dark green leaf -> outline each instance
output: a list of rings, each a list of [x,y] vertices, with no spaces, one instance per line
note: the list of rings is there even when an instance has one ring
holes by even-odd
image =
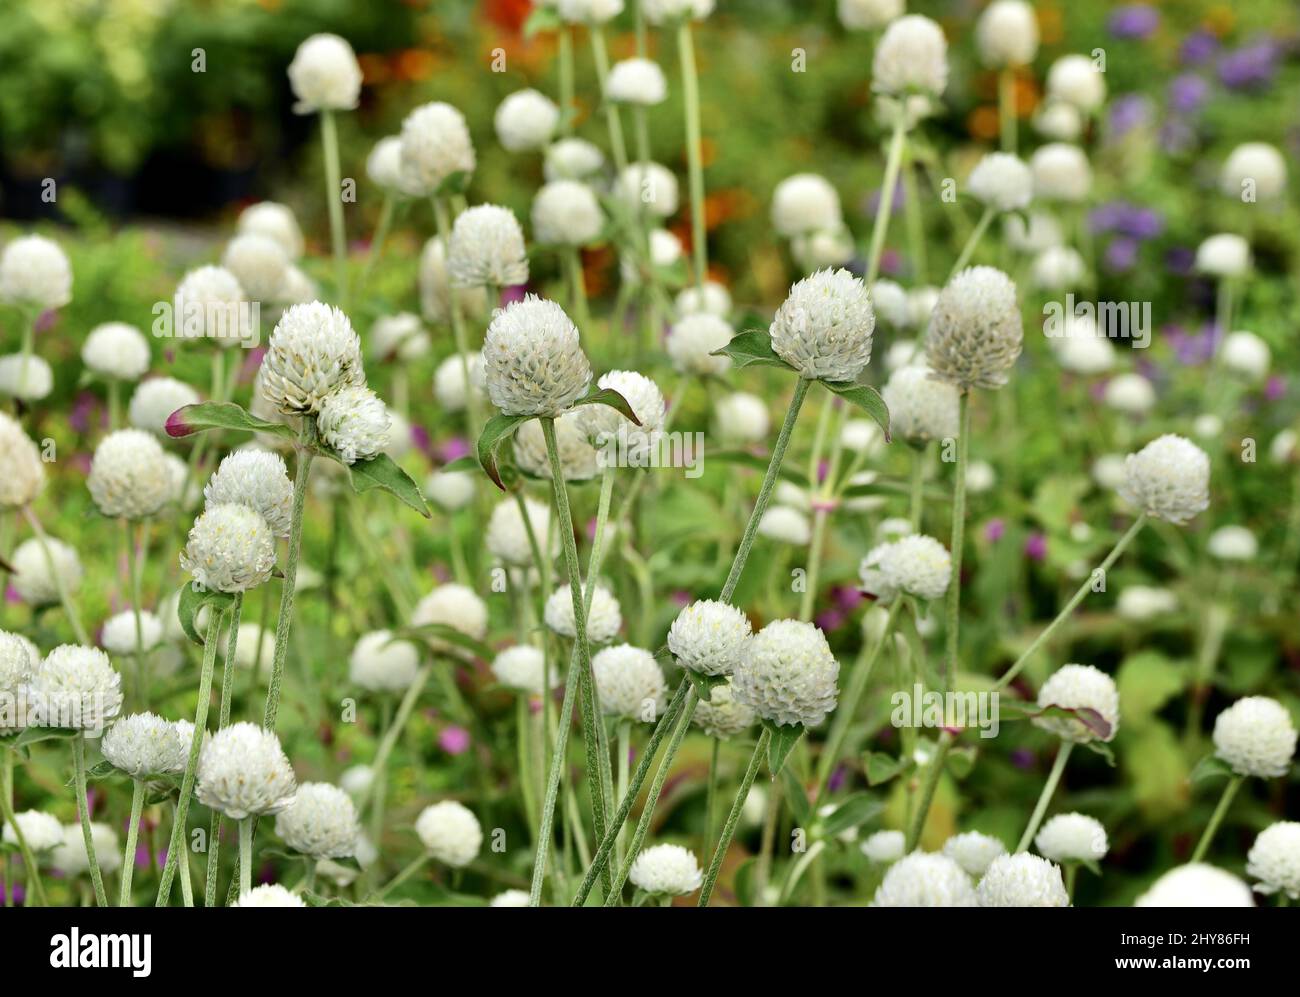
[[[764,719],[763,724],[770,734],[768,750],[769,769],[774,778],[779,773],[793,748],[805,731],[803,724],[787,725],[779,725]]]
[[[1099,712],[1091,708],[1068,708],[1056,705],[1039,707],[1034,703],[1010,700],[1002,700],[998,707],[1003,714],[1010,712],[1008,719],[1034,719],[1042,717],[1053,717],[1078,721],[1099,738],[1105,740],[1112,735],[1112,727]]]
[[[712,355],[729,357],[737,367],[758,366],[772,366],[795,372],[794,368],[776,354],[772,347],[769,333],[765,330],[757,329],[740,333],[725,346],[713,352]]]
[[[48,740],[61,739],[69,739],[81,733],[82,731],[57,728],[41,727],[27,727],[7,745],[16,750],[26,746]]]
[[[234,595],[207,589],[195,580],[182,585],[178,602],[178,619],[184,632],[194,643],[202,645],[204,640],[197,630],[195,622],[200,610],[207,605],[210,613],[224,613],[234,601]]]
[[[904,767],[900,760],[881,752],[871,752],[866,759],[866,771],[869,786],[876,786],[892,780],[902,772]]]
[[[464,171],[458,171],[450,174],[439,184],[433,196],[438,197],[452,196],[464,193],[468,188],[471,177],[471,173]]]
[[[1189,776],[1189,781],[1193,784],[1209,779],[1226,778],[1232,777],[1234,773],[1230,766],[1216,755],[1212,754],[1204,758],[1198,763]]]
[[[595,404],[605,405],[613,408],[636,425],[641,425],[640,421],[632,407],[622,394],[611,388],[595,388],[574,403],[574,407]]]
[[[754,899],[754,875],[756,868],[756,859],[751,858],[746,860],[737,868],[733,878],[733,891],[739,904],[746,907],[752,907]]]
[[[499,414],[492,417],[485,426],[478,440],[476,450],[479,464],[501,491],[506,489],[498,465],[497,452],[502,442],[511,436],[520,425],[529,420],[533,416],[510,416]]]
[[[949,751],[946,761],[946,766],[956,779],[964,779],[973,769],[978,753],[973,746],[966,745],[955,747]]]
[[[296,439],[296,433],[289,426],[256,418],[237,404],[230,402],[203,402],[184,406],[171,414],[165,424],[167,434],[174,438],[182,438],[208,429],[225,429],[269,434],[291,440]]]
[[[869,385],[846,382],[821,381],[828,390],[862,409],[878,424],[887,442],[891,441],[890,418],[887,406],[879,392]]]
[[[727,684],[727,677],[722,675],[713,676],[700,673],[688,668],[684,672],[695,688],[698,698],[703,702],[711,702],[711,694],[714,687]]]
[[[826,834],[833,836],[857,827],[876,816],[884,810],[884,804],[867,793],[858,793],[848,798],[823,820],[823,826]]]
[[[1113,752],[1109,744],[1100,740],[1095,739],[1084,742],[1085,747],[1104,758],[1109,766],[1113,768],[1116,767],[1116,760]]]
[[[797,825],[807,828],[813,823],[813,815],[806,791],[791,767],[781,767],[780,776],[783,786],[785,800],[792,810]]]
[[[366,461],[358,461],[348,467],[354,492],[361,494],[377,488],[388,492],[395,496],[404,504],[418,512],[425,518],[431,517],[427,504],[419,488],[412,478],[386,454],[380,454]]]

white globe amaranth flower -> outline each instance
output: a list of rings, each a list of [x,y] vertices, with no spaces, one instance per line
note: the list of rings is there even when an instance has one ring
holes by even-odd
[[[1167,433],[1148,444],[1136,453],[1128,455],[1125,461],[1125,480],[1117,491],[1125,501],[1149,515],[1178,524],[1184,524],[1209,506],[1209,492],[1210,460],[1206,453],[1186,438]]]
[[[723,739],[731,738],[751,728],[758,718],[753,709],[735,699],[732,683],[729,677],[725,682],[712,686],[709,701],[699,700],[691,721],[707,736]]]
[[[645,17],[653,24],[659,26],[676,23],[686,19],[703,20],[713,13],[716,0],[644,0],[643,7]]]
[[[1288,710],[1275,699],[1261,696],[1241,698],[1219,714],[1215,723],[1213,738],[1217,756],[1228,764],[1237,775],[1272,779],[1288,773],[1297,743],[1297,731]]]
[[[604,154],[598,147],[584,139],[569,137],[560,140],[547,147],[543,167],[544,179],[548,182],[563,180],[585,181],[594,178],[606,164]]]
[[[73,547],[55,538],[47,537],[42,544],[41,538],[29,538],[15,548],[10,558],[14,571],[9,580],[23,603],[36,607],[60,602],[59,585],[71,596],[80,587],[83,571],[79,556]]]
[[[889,588],[927,601],[938,599],[947,591],[951,578],[952,567],[950,553],[937,539],[920,534],[912,534],[900,538],[889,545],[880,566],[887,577]]]
[[[25,687],[35,673],[40,663],[40,656],[27,639],[19,635],[0,630],[0,735],[16,732],[26,727],[26,717],[22,709],[4,709],[6,704],[16,703],[25,693]]]
[[[251,327],[252,315],[248,306],[245,289],[235,274],[225,267],[208,265],[187,272],[178,285],[173,298],[173,323],[176,337],[186,339],[211,339],[223,348],[246,342],[254,331]],[[273,297],[287,273],[287,260],[281,261],[284,253],[262,247],[272,264],[274,270],[263,282],[264,289],[269,287]],[[245,258],[250,266],[256,266],[257,261],[250,256]],[[250,249],[257,250],[261,244],[254,241]]]
[[[595,446],[603,450],[602,460],[617,459],[617,455],[610,452],[614,447],[621,454],[637,458],[644,456],[659,439],[664,425],[666,406],[663,394],[653,380],[635,371],[615,370],[601,376],[597,383],[597,388],[617,391],[627,402],[637,417],[639,424],[635,424],[613,407],[605,405],[588,405],[576,410],[579,425]]]
[[[344,858],[356,854],[360,827],[354,803],[345,791],[331,784],[307,782],[300,785],[288,806],[276,815],[275,832],[291,849],[314,858]]]
[[[543,185],[534,198],[531,211],[531,220],[535,241],[542,245],[580,247],[595,242],[599,237],[604,225],[604,217],[594,191],[584,183],[572,180],[554,180]]]
[[[1271,353],[1269,346],[1262,338],[1248,331],[1235,331],[1226,336],[1220,348],[1223,363],[1226,368],[1248,380],[1255,381],[1263,380],[1267,375],[1270,367]]]
[[[1067,315],[1059,336],[1051,341],[1062,368],[1080,376],[1097,376],[1113,368],[1116,362],[1116,351],[1108,336],[1101,332],[1092,318]]]
[[[842,206],[838,192],[822,175],[811,173],[801,173],[786,178],[778,184],[772,195],[771,222],[779,235],[790,238],[809,232],[841,228],[843,224]]]
[[[196,798],[204,805],[236,821],[253,816],[279,813],[292,803],[297,786],[293,770],[276,734],[250,722],[237,722],[218,731],[206,739],[201,752],[197,771]]]
[[[401,138],[395,135],[382,138],[376,142],[366,160],[366,171],[368,178],[390,196],[405,196],[408,192],[404,189],[401,165]]]
[[[915,851],[896,861],[888,870],[872,901],[873,907],[978,907],[975,889],[970,878],[954,860],[942,854]]]
[[[100,731],[117,717],[122,706],[121,677],[113,668],[107,655],[101,649],[64,643],[46,654],[27,686],[31,707],[43,726],[86,731]]]
[[[589,643],[594,644],[608,643],[616,636],[622,624],[621,608],[618,601],[606,586],[596,582],[586,622],[586,631]],[[555,590],[547,600],[544,607],[544,622],[554,632],[570,639],[576,639],[576,630],[571,590],[567,583]]]
[[[192,575],[196,583],[210,589],[222,592],[244,592],[265,582],[274,570],[276,550],[273,532],[259,513],[245,505],[232,503],[208,506],[195,521],[189,532],[187,544],[180,553],[180,566]]]
[[[525,88],[509,95],[498,105],[494,117],[494,127],[501,145],[509,152],[521,152],[541,149],[550,142],[560,122],[560,109],[552,100],[535,89]]]
[[[975,387],[995,389],[1003,386],[1022,349],[1023,331],[1015,285],[1005,273],[992,267],[978,266],[964,269],[952,279],[939,295],[931,315],[927,347],[927,358],[935,376],[962,389]]]
[[[518,692],[536,695],[545,692],[545,677],[546,665],[545,656],[541,650],[531,645],[515,645],[500,652],[493,660],[491,670],[498,681],[504,686]],[[550,676],[552,688],[562,680],[557,669],[553,669]]]
[[[1059,864],[1075,862],[1099,862],[1106,854],[1109,848],[1108,838],[1104,826],[1095,818],[1079,813],[1067,813],[1054,816],[1044,823],[1034,840],[1037,850],[1047,859]]]
[[[648,107],[658,105],[667,99],[667,81],[662,69],[655,61],[645,58],[629,58],[617,62],[612,66],[606,79],[605,94],[607,99],[614,102]]]
[[[514,498],[503,498],[494,508],[490,516],[486,532],[486,545],[489,552],[508,566],[518,568],[533,567],[533,555],[527,527],[532,527],[532,534],[543,556],[555,554],[558,550],[558,536],[550,544],[550,551],[547,550],[551,511],[549,505],[525,496],[524,503],[527,519]]]
[[[679,319],[702,313],[724,318],[732,312],[732,298],[727,288],[719,282],[705,279],[704,285],[688,287],[679,292],[674,301],[674,308]]]
[[[1049,200],[1076,203],[1086,199],[1092,187],[1092,170],[1086,154],[1078,146],[1063,142],[1055,142],[1039,147],[1030,158],[1034,197]]]
[[[137,327],[121,322],[109,322],[97,326],[91,330],[82,346],[81,355],[82,361],[93,374],[106,379],[121,381],[135,381],[147,371],[150,359],[149,345],[143,334]]]
[[[431,348],[431,340],[419,316],[410,312],[401,312],[380,317],[371,327],[367,342],[369,355],[374,359],[385,360],[410,361],[419,359],[428,354]]]
[[[876,45],[872,68],[872,87],[876,92],[897,96],[919,95],[936,98],[942,95],[947,85],[949,72],[946,40],[942,30],[936,22],[921,15],[905,15],[891,22]]]
[[[449,412],[458,412],[466,409],[470,393],[473,392],[476,398],[484,397],[484,378],[481,353],[452,354],[441,362],[435,371],[433,386],[434,395],[440,405]]]
[[[50,853],[50,866],[67,876],[87,874],[91,868],[83,830],[80,824],[74,823],[63,826],[61,843]],[[123,852],[117,833],[110,825],[100,822],[90,822],[92,842],[102,876],[112,874],[121,867]]]
[[[1074,105],[1062,99],[1049,97],[1040,103],[1031,121],[1033,127],[1042,137],[1059,142],[1077,142],[1083,133],[1084,121],[1082,112]]]
[[[754,709],[760,717],[778,725],[803,725],[811,728],[821,723],[836,706],[839,665],[831,651],[821,630],[812,624],[793,620],[779,620],[770,623],[751,638],[733,673],[733,694],[737,701]]]
[[[290,260],[297,260],[303,253],[304,241],[300,226],[292,210],[281,202],[263,201],[251,205],[242,211],[237,221],[237,232],[259,234],[270,238],[279,244]]]
[[[1028,165],[1017,156],[1006,153],[992,153],[985,155],[976,165],[966,182],[972,195],[988,208],[1002,212],[1019,210],[1028,206],[1033,196],[1033,175]]]
[[[47,397],[53,389],[53,372],[48,362],[34,354],[11,354],[0,357],[0,394],[31,402],[38,401]]]
[[[248,232],[235,236],[227,245],[222,257],[222,264],[238,281],[240,286],[250,299],[257,301],[273,301],[277,299],[286,282],[291,261],[281,244],[268,236],[253,232]]]
[[[1175,612],[1179,605],[1177,596],[1169,589],[1139,585],[1130,585],[1121,591],[1115,608],[1121,618],[1137,622],[1147,622],[1160,616]]]
[[[1057,670],[1040,688],[1037,703],[1040,708],[1054,706],[1076,711],[1089,710],[1096,714],[1087,724],[1077,716],[1065,717],[1050,715],[1034,717],[1034,724],[1068,741],[1083,743],[1095,740],[1112,741],[1120,721],[1119,693],[1113,678],[1092,665],[1066,664]],[[1096,727],[1098,718],[1105,725],[1107,731],[1103,736]]]
[[[966,487],[969,494],[983,494],[991,491],[997,481],[997,474],[992,465],[985,461],[972,461],[968,467],[966,477]]]
[[[1235,147],[1226,160],[1220,174],[1220,187],[1225,194],[1248,203],[1259,200],[1272,200],[1284,194],[1287,182],[1287,169],[1284,157],[1275,146],[1261,142],[1246,142]]]
[[[927,366],[911,365],[898,368],[891,375],[881,392],[889,411],[891,432],[914,443],[924,444],[934,440],[956,438],[959,432],[959,396],[956,388],[951,384],[936,377]]]
[[[563,20],[570,23],[591,24],[603,24],[622,13],[624,6],[624,0],[551,0],[550,5],[556,9]]]
[[[1007,848],[1001,840],[990,835],[973,831],[951,836],[945,843],[942,851],[944,855],[952,859],[970,876],[976,881],[985,874],[989,866],[997,858],[1007,854]]]
[[[371,692],[398,692],[407,690],[419,671],[420,653],[416,645],[408,641],[394,639],[391,630],[378,630],[362,635],[355,644],[349,658],[349,677],[351,682]]]
[[[345,387],[366,383],[359,339],[346,315],[340,310],[320,302],[293,305],[284,314],[274,328],[261,367],[261,388],[263,397],[280,412],[287,415],[316,414],[327,397]]]
[[[1098,110],[1106,99],[1107,89],[1104,75],[1088,56],[1071,54],[1058,58],[1049,69],[1046,84],[1048,96],[1069,103],[1082,112],[1089,113]]]
[[[1043,249],[1035,258],[1032,265],[1031,279],[1035,286],[1047,290],[1069,290],[1078,286],[1082,281],[1086,273],[1086,265],[1081,255],[1073,247],[1053,246]]]
[[[642,211],[655,218],[665,219],[675,214],[679,205],[679,186],[676,177],[667,167],[655,162],[629,164],[616,178],[613,193],[620,198],[631,212],[638,214]]]
[[[791,254],[802,270],[808,272],[844,266],[852,261],[856,253],[856,245],[850,231],[845,226],[837,229],[805,233],[794,237],[791,244]]]
[[[1272,824],[1258,835],[1247,856],[1246,874],[1258,881],[1254,888],[1265,895],[1280,892],[1292,900],[1300,899],[1300,823],[1292,821],[1280,821]]]
[[[136,612],[131,609],[118,613],[106,620],[101,630],[100,643],[109,652],[120,656],[135,654],[137,649],[137,628],[139,635],[139,648],[146,652],[153,650],[163,640],[163,625],[156,615],[146,610],[139,610],[139,627],[137,627]]]
[[[976,22],[975,39],[981,62],[988,67],[998,69],[1030,65],[1034,60],[1038,51],[1040,36],[1034,7],[1025,0],[994,0],[980,15]]]
[[[809,517],[802,510],[784,505],[774,504],[765,511],[757,526],[757,534],[780,543],[796,546],[807,546],[811,541],[812,527]]]
[[[905,9],[905,0],[837,0],[837,15],[844,28],[851,31],[861,31],[872,30],[882,27],[896,18],[902,16]]]
[[[1156,395],[1154,386],[1146,377],[1135,373],[1125,373],[1113,378],[1107,383],[1103,397],[1106,404],[1111,408],[1124,414],[1139,417],[1144,416],[1149,413],[1156,403]]]
[[[730,443],[749,445],[759,443],[767,438],[771,425],[771,417],[766,402],[757,396],[746,392],[732,392],[715,401],[713,412],[717,432],[722,439]]]
[[[555,417],[565,411],[586,392],[592,376],[591,367],[580,345],[578,328],[558,304],[531,294],[496,313],[487,330],[482,351],[485,383],[491,402],[506,415]]]
[[[128,420],[133,427],[150,432],[160,437],[169,438],[166,428],[170,416],[184,406],[198,403],[200,399],[198,392],[188,384],[171,377],[154,377],[140,383],[132,395],[128,408]]]
[[[567,481],[587,481],[601,474],[600,456],[590,440],[581,418],[579,409],[564,414],[555,421],[555,432],[562,477]],[[526,473],[538,478],[550,481],[551,469],[543,431],[539,421],[531,420],[519,426],[513,439],[513,452],[517,466]]]
[[[912,323],[908,301],[908,292],[898,283],[887,278],[878,278],[872,286],[871,291],[873,307],[878,320],[895,329],[900,330],[907,328]],[[900,353],[898,361],[894,360],[894,351],[900,342],[908,342],[899,340],[892,343],[886,362],[888,369],[892,370],[906,362]]]
[[[138,780],[182,770],[188,758],[190,742],[184,738],[175,724],[149,712],[130,715],[120,719],[104,733],[100,746],[104,757],[115,767]]]
[[[319,298],[319,286],[298,266],[291,264],[286,270],[284,279],[272,300],[281,306],[311,302]]]
[[[733,327],[724,319],[709,312],[696,312],[680,317],[672,326],[665,341],[665,349],[676,370],[681,373],[705,376],[721,376],[730,366],[730,358],[713,354],[729,344],[734,335]]]
[[[18,422],[6,413],[0,413],[0,510],[20,509],[33,501],[43,490],[45,483],[45,470],[40,451]]]
[[[23,308],[43,310],[60,308],[72,300],[72,271],[67,256],[58,244],[42,236],[32,235],[17,238],[8,243],[0,255],[0,301]]]
[[[207,483],[203,492],[207,506],[234,503],[247,506],[260,514],[276,537],[286,538],[290,532],[293,498],[293,485],[281,456],[257,449],[242,449],[227,455]]]
[[[528,281],[529,269],[522,229],[511,210],[497,205],[483,204],[467,209],[457,216],[450,238],[447,264],[453,283],[463,287],[479,287],[490,285],[500,288],[524,284]]]
[[[459,175],[471,175],[476,167],[476,155],[465,119],[459,110],[444,102],[431,102],[413,110],[404,119],[401,130],[401,174],[403,187],[413,196],[429,196],[438,194],[445,185]]]
[[[905,834],[900,830],[880,830],[869,835],[861,842],[859,849],[872,863],[887,864],[899,861],[905,855]]]
[[[40,854],[51,850],[61,845],[64,840],[63,825],[52,815],[36,810],[29,810],[14,814],[14,819],[29,849],[34,853]],[[11,823],[5,822],[0,840],[5,844],[16,847],[19,839]]]
[[[835,381],[853,381],[870,362],[875,318],[865,283],[845,270],[819,271],[796,283],[774,317],[769,330],[774,351],[805,378]]]
[[[1252,268],[1252,255],[1249,243],[1243,237],[1230,233],[1220,233],[1206,238],[1197,248],[1194,265],[1196,270],[1220,278],[1231,278],[1243,276]]]
[[[293,110],[299,114],[308,114],[320,111],[351,110],[357,106],[362,80],[362,72],[351,45],[344,39],[334,34],[323,33],[310,36],[299,45],[287,71],[292,89],[297,100]]]
[[[628,644],[621,644],[602,649],[591,658],[598,703],[605,714],[625,719],[652,722],[657,719],[666,701],[666,683],[662,669],[651,652]]]
[[[1158,878],[1134,903],[1134,907],[1194,907],[1198,908],[1219,907],[1255,907],[1250,887],[1239,878],[1227,872],[1203,863],[1189,863],[1170,870]]]
[[[456,801],[443,801],[427,807],[419,814],[415,826],[416,832],[423,846],[436,860],[455,868],[466,866],[477,857],[482,841],[482,830],[478,819],[468,808]]]
[[[411,626],[420,627],[434,624],[446,626],[476,640],[481,640],[486,636],[488,621],[488,610],[482,599],[469,587],[456,583],[446,583],[436,587],[418,602],[411,616]],[[441,640],[431,639],[430,643],[437,650],[450,650]]]
[[[682,242],[675,234],[665,228],[653,228],[649,233],[649,262],[652,270],[656,268],[661,270],[670,268],[680,260],[684,254]],[[620,276],[630,284],[640,284],[645,276],[643,263],[625,252],[620,259]]]
[[[488,907],[527,907],[531,905],[529,892],[521,889],[508,889],[497,894],[490,899]]]
[[[731,675],[745,650],[752,632],[750,621],[742,610],[727,603],[714,600],[696,600],[683,609],[674,620],[667,635],[667,646],[681,666],[705,675]]]
[[[476,316],[486,313],[488,304],[486,291],[483,287],[469,288],[453,288],[447,265],[447,254],[443,241],[435,236],[426,241],[422,250],[417,277],[421,311],[427,321],[437,324],[447,324],[451,318],[450,306],[454,298],[461,312]]]
[[[1071,906],[1059,867],[1041,857],[1022,852],[1014,855],[1003,855],[994,859],[977,886],[976,893],[979,907],[1067,907]]]
[[[683,896],[693,893],[703,885],[703,873],[693,852],[681,846],[670,844],[660,844],[645,849],[638,854],[630,869],[629,878],[635,887],[653,896]]]
[[[1017,252],[1034,254],[1063,244],[1063,234],[1059,223],[1047,212],[1034,210],[1029,213],[1028,220],[1021,214],[1010,214],[1003,219],[1003,229],[1006,240]]]
[[[321,441],[337,453],[341,460],[348,465],[373,458],[388,448],[393,422],[388,408],[375,392],[364,385],[353,384],[344,386],[325,397],[319,408],[317,424]]]
[[[262,907],[307,907],[306,902],[297,894],[278,884],[263,884],[241,894],[230,906],[239,908]]]
[[[155,437],[139,429],[125,429],[110,433],[96,447],[86,485],[98,509],[106,517],[139,520],[155,514],[167,503],[171,495],[171,478],[161,446]]]
[[[1255,535],[1245,527],[1237,525],[1228,525],[1216,529],[1210,536],[1207,542],[1207,551],[1215,558],[1226,561],[1251,561],[1257,556],[1259,547]]]

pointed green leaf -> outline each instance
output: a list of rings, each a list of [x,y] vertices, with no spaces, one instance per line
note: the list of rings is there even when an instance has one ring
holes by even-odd
[[[1230,766],[1216,755],[1211,754],[1205,757],[1198,763],[1189,776],[1189,780],[1192,784],[1209,779],[1233,777],[1234,773]]]
[[[969,745],[961,745],[950,750],[946,759],[946,767],[956,779],[964,779],[973,769],[978,754],[977,749]]]
[[[207,589],[194,580],[181,586],[177,611],[178,619],[185,634],[190,640],[199,645],[203,645],[204,640],[197,630],[196,619],[203,607],[208,606],[210,613],[224,613],[234,601],[233,594]]]
[[[210,429],[226,429],[269,434],[294,441],[298,436],[290,426],[260,419],[252,415],[237,404],[230,402],[202,402],[184,406],[171,414],[166,421],[165,428],[168,435],[174,438],[181,438]]]
[[[640,421],[632,407],[622,394],[612,388],[598,388],[590,391],[574,403],[574,407],[595,404],[606,405],[613,408],[636,425],[641,425]]]
[[[728,682],[726,676],[716,675],[706,675],[687,668],[685,674],[691,682],[699,699],[703,702],[711,702],[711,694],[713,689],[720,685],[724,685]]]
[[[793,748],[805,731],[803,724],[787,725],[779,725],[764,719],[763,725],[769,733],[768,760],[770,771],[773,777],[779,774]]]
[[[825,833],[830,836],[837,835],[857,827],[881,813],[884,809],[884,804],[867,793],[857,793],[847,799],[823,820],[823,826]]]
[[[772,366],[795,372],[795,368],[779,357],[772,348],[770,336],[766,330],[756,329],[740,333],[725,346],[715,351],[711,355],[729,357],[737,367],[758,366]]]
[[[507,490],[498,467],[497,452],[502,442],[511,436],[519,426],[533,417],[529,416],[511,416],[499,414],[492,417],[485,426],[477,443],[476,450],[479,464],[501,491]]]
[[[879,425],[887,443],[892,440],[888,408],[879,392],[869,385],[847,382],[822,381],[826,388],[838,396],[862,409]]]
[[[358,461],[348,467],[354,493],[361,494],[377,488],[388,492],[397,497],[400,501],[426,518],[432,517],[428,506],[418,486],[410,476],[386,454],[380,454],[366,461]]]
[[[868,783],[872,787],[888,782],[900,774],[904,767],[900,760],[882,752],[871,752],[866,759],[866,772]]]

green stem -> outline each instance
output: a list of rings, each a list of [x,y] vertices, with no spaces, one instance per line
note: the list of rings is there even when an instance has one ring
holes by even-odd
[[[99,907],[107,907],[108,905],[90,823],[87,796],[87,782],[85,758],[85,731],[79,731],[73,739],[73,752],[76,801],[96,902]]]
[[[617,780],[614,799],[621,800],[626,794],[628,785],[631,724],[630,720],[623,719],[618,721],[616,740],[616,758]],[[616,827],[615,852],[615,863],[621,864],[624,856],[623,843],[625,827],[622,823]]]
[[[374,268],[382,258],[385,246],[394,215],[395,202],[392,194],[386,194],[380,212],[375,231],[371,241],[369,252],[358,283],[358,290],[362,291],[367,287],[370,276]]]
[[[0,768],[0,814],[4,822],[13,828],[21,856],[25,867],[27,887],[38,906],[45,907],[49,906],[37,861],[17,820],[12,801],[13,781],[13,752],[6,749],[4,761]]]
[[[949,274],[949,281],[967,265],[977,246],[997,213],[992,206],[988,206],[984,210],[961,251]]]
[[[449,290],[448,304],[455,346],[459,356],[465,385],[466,408],[471,438],[477,438],[483,424],[479,407],[479,398],[470,375],[468,339],[456,289],[452,286]],[[433,198],[433,206],[438,236],[445,250],[449,252],[451,227],[450,208],[445,198]]]
[[[123,519],[122,524],[125,539],[128,581],[134,625],[136,696],[143,711],[148,709],[148,688],[145,653],[143,646],[141,611],[141,587],[139,574],[140,560],[129,520]]]
[[[574,71],[573,34],[571,26],[565,24],[558,30],[559,88],[561,119],[561,130],[564,135],[571,135],[573,131],[574,101]]]
[[[432,673],[435,664],[430,663],[422,666],[403,696],[393,720],[385,732],[376,753],[372,766],[372,792],[386,772],[387,762],[413,711],[420,694]],[[371,799],[368,793],[362,797],[362,806]]]
[[[879,272],[879,267],[893,206],[894,194],[897,184],[906,136],[906,115],[900,111],[892,132],[887,155],[886,165],[869,251],[865,281],[868,287],[873,284]]]
[[[954,742],[953,736],[946,728],[940,735],[934,755],[927,766],[915,808],[907,829],[905,848],[905,853],[911,853],[918,845],[938,783],[944,767],[946,757]]]
[[[325,170],[327,202],[336,275],[336,291],[344,309],[348,306],[347,254],[343,215],[338,138],[334,112],[327,109],[321,111],[321,132]]]
[[[618,105],[609,99],[606,93],[607,78],[609,71],[609,57],[603,28],[593,24],[588,30],[600,91],[604,105],[612,152],[615,166],[621,176],[627,165],[626,145]]]
[[[109,415],[109,430],[113,431],[121,427],[121,384],[115,377],[108,381],[107,388]]]
[[[911,454],[910,496],[909,501],[909,520],[914,531],[920,532],[923,513],[923,494],[926,448],[913,448]]]
[[[1000,71],[998,79],[999,114],[1001,151],[1015,154],[1017,146],[1017,130],[1015,100],[1015,73],[1009,66]]]
[[[707,781],[705,819],[700,855],[708,854],[709,848],[712,841],[716,812],[719,776],[721,744],[722,740],[718,737],[712,737],[709,772]]]
[[[387,894],[407,880],[429,861],[430,855],[426,852],[419,855],[406,866],[386,884],[371,896],[369,900],[376,901],[383,899]]]
[[[91,644],[83,625],[75,604],[71,597],[62,574],[57,568],[49,544],[49,539],[30,506],[24,506],[22,511],[24,517],[35,534],[48,570],[53,580],[60,604],[78,643],[84,645]]]
[[[238,822],[240,894],[241,898],[251,891],[252,841],[253,818],[244,818]]]
[[[1234,774],[1226,786],[1217,806],[1191,858],[1191,862],[1196,863],[1203,860],[1236,794],[1244,781],[1244,776]]]
[[[826,848],[826,842],[822,840],[815,843],[794,863],[779,893],[777,904],[779,906],[783,904],[789,899],[801,878]]]
[[[233,694],[234,675],[240,623],[242,615],[243,592],[236,593],[229,612],[229,621],[227,625],[227,641],[222,663],[220,700],[217,731],[229,726]],[[224,815],[214,809],[210,815],[205,887],[205,907],[216,906],[217,881],[219,870],[220,842],[225,823]]]
[[[708,262],[705,216],[705,189],[703,173],[700,102],[698,76],[691,23],[688,17],[679,24],[677,37],[683,88],[686,125],[690,196],[691,201],[693,268],[695,286],[702,288],[707,278]]]
[[[1067,740],[1062,742],[1052,767],[1027,826],[1016,848],[1017,853],[1026,851],[1032,842],[1046,812],[1048,806],[1060,780],[1075,743]]]
[[[579,246],[568,246],[562,250],[570,288],[570,299],[574,319],[580,330],[584,330],[590,333],[591,317],[585,286],[585,280]]]
[[[145,783],[138,779],[133,779],[133,787],[131,807],[122,867],[119,898],[119,907],[131,907],[131,890],[138,836],[138,829],[144,801]]]
[[[707,870],[697,904],[700,908],[708,906],[727,851],[734,836],[745,803],[756,776],[770,739],[770,733],[765,727],[756,745],[724,826]]]
[[[970,393],[968,388],[959,394],[959,429],[957,461],[954,474],[950,556],[952,564],[951,578],[947,596],[946,640],[944,670],[945,688],[950,690],[958,667],[962,554],[964,545],[966,478],[969,449],[970,423]]]

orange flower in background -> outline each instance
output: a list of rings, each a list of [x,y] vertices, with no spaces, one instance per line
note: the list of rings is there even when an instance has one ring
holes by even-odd
[[[364,84],[368,86],[375,86],[384,84],[392,78],[392,73],[388,57],[384,54],[376,53],[360,53],[358,57],[358,62],[362,70]]]
[[[1000,129],[998,110],[996,106],[985,105],[974,109],[967,117],[967,130],[973,138],[986,141],[994,140],[998,137]]]
[[[532,11],[532,0],[484,0],[483,9],[487,21],[502,30],[515,34],[521,34],[525,24]]]
[[[1023,118],[1032,114],[1040,102],[1041,98],[1041,92],[1037,82],[1032,76],[1020,74],[1015,78],[1014,101],[1016,115]]]
[[[1047,5],[1037,7],[1037,17],[1039,26],[1040,40],[1043,45],[1052,45],[1060,43],[1064,35],[1063,17],[1060,7]]]
[[[394,76],[399,79],[417,82],[426,80],[432,77],[437,64],[437,59],[432,52],[420,49],[407,49],[397,54],[394,61],[393,70]]]

